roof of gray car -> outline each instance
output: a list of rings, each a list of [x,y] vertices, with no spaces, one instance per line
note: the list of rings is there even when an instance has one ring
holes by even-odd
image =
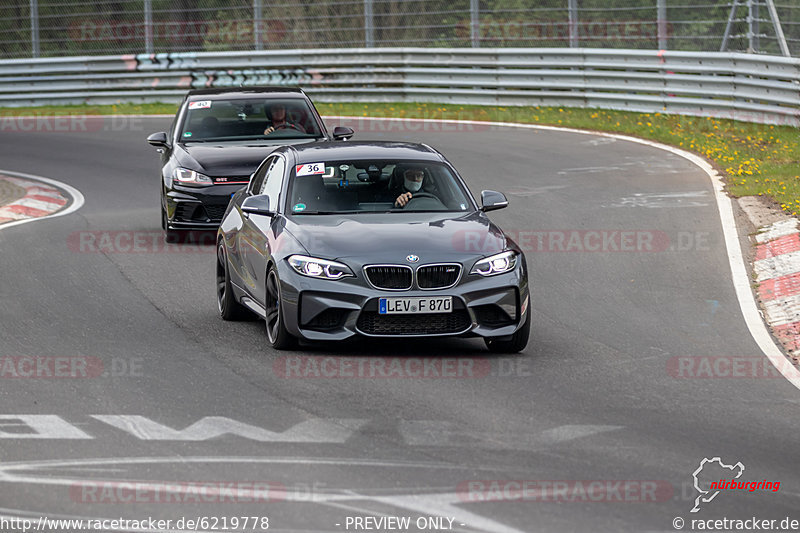
[[[298,163],[305,163],[332,160],[356,160],[375,159],[398,160],[419,160],[442,161],[442,156],[432,148],[424,144],[405,142],[375,141],[324,141],[298,145],[294,145],[289,149],[295,152]]]

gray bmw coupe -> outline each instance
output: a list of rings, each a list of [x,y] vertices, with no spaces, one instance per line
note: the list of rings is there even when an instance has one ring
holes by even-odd
[[[218,231],[216,276],[218,307],[223,320],[236,320],[255,314],[266,320],[267,340],[276,349],[292,349],[299,339],[311,341],[344,339],[357,335],[377,337],[482,336],[491,352],[520,352],[527,344],[530,326],[529,293],[526,260],[518,245],[487,217],[486,212],[508,206],[504,194],[483,190],[479,206],[453,166],[438,152],[423,144],[379,142],[321,142],[277,148],[257,169],[247,186],[232,197]]]

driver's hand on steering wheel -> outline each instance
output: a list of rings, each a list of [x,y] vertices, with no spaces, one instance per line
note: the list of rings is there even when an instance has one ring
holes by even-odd
[[[275,131],[275,127],[273,126],[269,126],[269,127],[265,129],[263,134],[266,135],[268,135]]]
[[[403,207],[410,201],[412,197],[412,193],[408,192],[406,192],[398,196],[398,197],[395,202],[395,206],[399,207]]]

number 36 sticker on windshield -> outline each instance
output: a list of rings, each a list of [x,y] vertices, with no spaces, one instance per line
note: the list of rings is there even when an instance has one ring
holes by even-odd
[[[296,176],[302,176],[324,174],[325,170],[325,164],[321,162],[319,163],[309,163],[301,165],[296,165]]]

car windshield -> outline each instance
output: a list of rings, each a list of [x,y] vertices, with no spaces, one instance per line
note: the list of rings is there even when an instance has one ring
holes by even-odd
[[[297,165],[292,173],[288,209],[294,215],[306,215],[383,212],[470,211],[474,209],[474,204],[469,194],[448,166],[442,163],[425,161],[372,160],[361,161],[322,161]],[[403,206],[397,199],[403,195],[406,201]]]
[[[188,103],[180,138],[182,142],[203,142],[261,140],[311,139],[323,137],[307,101],[299,99],[254,98],[253,99],[209,100],[196,100]]]

